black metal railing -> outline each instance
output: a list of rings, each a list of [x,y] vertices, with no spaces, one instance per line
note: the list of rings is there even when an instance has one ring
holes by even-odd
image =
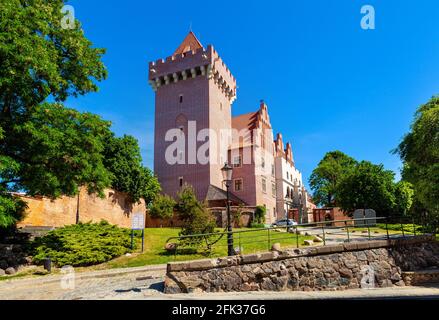
[[[207,256],[216,255],[227,255],[227,235],[232,233],[234,241],[236,254],[239,254],[271,250],[273,244],[278,243],[284,248],[298,248],[306,245],[303,241],[308,240],[317,241],[324,245],[342,242],[361,241],[366,241],[380,239],[387,239],[420,235],[425,234],[434,234],[429,229],[422,225],[408,224],[407,221],[400,219],[398,221],[384,217],[377,217],[373,218],[365,218],[341,220],[323,221],[286,226],[271,226],[271,227],[219,232],[171,237],[167,239],[166,243],[174,243],[174,260],[179,253],[184,253],[186,249],[201,250],[201,252]]]

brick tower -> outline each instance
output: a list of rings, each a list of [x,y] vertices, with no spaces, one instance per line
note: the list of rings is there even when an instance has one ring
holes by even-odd
[[[236,97],[236,80],[212,46],[204,48],[191,31],[173,55],[149,64],[149,82],[155,92],[155,124],[154,169],[162,186],[163,192],[174,197],[185,183],[192,185],[195,189],[199,199],[204,200],[210,185],[222,188],[222,179],[221,168],[227,160],[227,149],[220,153],[220,145],[229,142],[230,134],[220,132],[231,128],[231,106]],[[197,153],[207,155],[207,163],[197,157]],[[211,134],[207,137],[203,133],[202,129],[210,129]],[[183,137],[184,145],[182,146],[176,132]]]

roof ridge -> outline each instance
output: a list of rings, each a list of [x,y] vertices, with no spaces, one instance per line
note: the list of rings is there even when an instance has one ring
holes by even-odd
[[[176,50],[173,55],[176,56],[174,55],[182,54],[189,51],[194,51],[204,47],[192,31],[190,31],[178,48]]]

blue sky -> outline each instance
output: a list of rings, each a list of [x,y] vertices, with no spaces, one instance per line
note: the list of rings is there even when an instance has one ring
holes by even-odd
[[[262,98],[266,101],[275,133],[282,132],[284,139],[292,142],[296,164],[306,181],[312,171],[327,151],[338,149],[358,159],[384,164],[386,168],[399,172],[401,164],[398,157],[390,153],[408,130],[417,107],[439,92],[439,0],[391,0],[373,1],[369,0],[247,1],[133,1],[73,0],[68,3],[74,6],[76,16],[82,23],[87,37],[97,46],[108,49],[104,59],[109,72],[109,79],[99,84],[100,92],[67,101],[67,106],[96,113],[113,122],[113,130],[119,135],[130,134],[139,139],[145,164],[153,167],[154,93],[147,83],[148,62],[171,55],[187,34],[190,26],[203,45],[213,44],[238,81],[238,97],[233,106],[233,115],[256,111]],[[374,5],[376,13],[376,30],[363,30],[360,26],[362,5]]]

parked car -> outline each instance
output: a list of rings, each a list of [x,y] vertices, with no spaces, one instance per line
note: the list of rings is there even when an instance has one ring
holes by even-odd
[[[294,219],[281,219],[272,224],[273,228],[274,227],[280,226],[278,227],[287,226],[294,226],[298,224]]]

